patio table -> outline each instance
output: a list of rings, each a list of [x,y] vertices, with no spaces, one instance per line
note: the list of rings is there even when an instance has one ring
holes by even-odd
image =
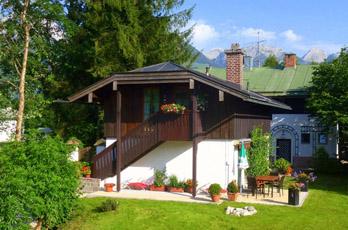
[[[256,176],[256,181],[261,183],[265,183],[265,184],[267,183],[272,185],[271,197],[273,198],[273,186],[274,182],[275,182],[279,181],[279,177],[277,176],[273,176],[269,175],[267,176]]]

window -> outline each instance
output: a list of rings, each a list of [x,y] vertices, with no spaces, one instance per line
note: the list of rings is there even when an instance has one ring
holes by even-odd
[[[304,144],[310,144],[310,133],[302,133],[301,136],[301,143]]]
[[[328,140],[327,134],[323,133],[319,133],[318,136],[318,143],[320,144],[324,144],[322,145],[327,144],[327,138]]]

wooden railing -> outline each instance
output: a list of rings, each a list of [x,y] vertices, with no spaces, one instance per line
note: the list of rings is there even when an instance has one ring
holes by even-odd
[[[122,157],[121,170],[125,168],[140,158],[163,142],[169,140],[191,140],[190,117],[190,113],[187,113],[181,114],[166,114],[158,113],[152,116],[121,138]],[[114,176],[116,172],[116,162],[117,158],[116,149],[116,142],[115,142],[93,158],[93,165],[92,169],[93,173],[93,177],[100,178],[102,179],[107,177]]]
[[[103,151],[98,154],[94,156],[93,160],[92,171],[92,175],[94,178],[98,178],[105,179],[103,178],[114,176],[116,172],[116,142],[115,142],[109,146],[103,150]]]

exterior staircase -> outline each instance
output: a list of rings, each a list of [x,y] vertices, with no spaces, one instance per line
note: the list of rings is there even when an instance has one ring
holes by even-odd
[[[190,112],[186,112],[183,114],[170,114],[156,113],[121,138],[121,145],[122,151],[120,151],[122,155],[121,157],[122,161],[121,164],[121,171],[130,165],[164,142],[171,140],[191,140]],[[118,158],[116,141],[94,157],[93,159],[92,174],[93,177],[103,179],[107,177],[111,177],[116,174],[117,160]]]

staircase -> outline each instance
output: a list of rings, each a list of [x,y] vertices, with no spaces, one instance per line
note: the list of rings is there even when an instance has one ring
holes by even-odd
[[[191,140],[190,117],[190,113],[187,112],[183,114],[167,114],[157,113],[146,120],[121,138],[122,157],[121,170],[124,169],[164,142],[171,140]],[[102,179],[116,175],[116,163],[117,159],[116,142],[109,146],[100,153],[96,155],[93,159],[92,173],[94,178],[98,178]]]

